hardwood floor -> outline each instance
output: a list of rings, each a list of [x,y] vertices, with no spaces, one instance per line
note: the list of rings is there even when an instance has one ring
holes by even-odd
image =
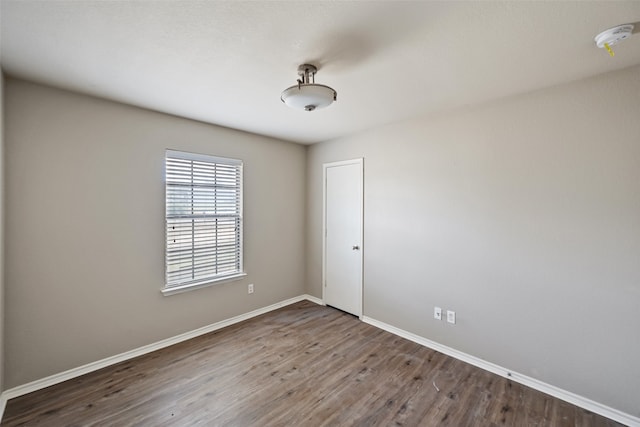
[[[620,424],[363,323],[341,311],[304,301],[200,337],[157,351],[9,401],[2,422],[3,426],[39,425],[48,426],[420,426],[612,426]]]

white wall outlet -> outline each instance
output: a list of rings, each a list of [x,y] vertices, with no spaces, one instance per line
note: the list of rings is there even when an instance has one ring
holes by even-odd
[[[434,319],[441,320],[442,320],[442,309],[439,307],[434,307]]]
[[[250,294],[254,293],[254,284],[249,284],[248,287],[248,294]]]
[[[447,310],[447,322],[453,324],[457,323],[456,322],[456,315],[455,311]]]

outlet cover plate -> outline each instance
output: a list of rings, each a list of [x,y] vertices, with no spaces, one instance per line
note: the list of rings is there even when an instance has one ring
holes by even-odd
[[[456,315],[455,311],[447,310],[447,322],[453,324],[457,323],[456,322]]]

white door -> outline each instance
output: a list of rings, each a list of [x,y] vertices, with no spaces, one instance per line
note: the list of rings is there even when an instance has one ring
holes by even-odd
[[[347,161],[324,164],[324,214],[323,299],[326,304],[360,317],[362,313],[362,290],[363,252],[362,248],[363,224],[363,159],[358,159]]]

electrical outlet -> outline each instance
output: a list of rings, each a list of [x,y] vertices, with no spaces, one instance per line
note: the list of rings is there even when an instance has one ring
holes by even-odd
[[[248,287],[248,294],[250,294],[254,293],[254,284],[249,284]]]
[[[447,322],[453,324],[457,323],[456,322],[456,316],[455,311],[447,310]]]
[[[439,307],[434,307],[434,318],[438,320],[442,320],[442,309]]]

